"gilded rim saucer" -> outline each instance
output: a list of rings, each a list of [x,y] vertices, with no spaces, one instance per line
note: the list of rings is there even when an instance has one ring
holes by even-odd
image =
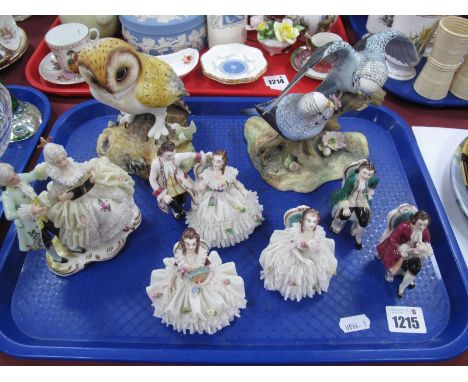
[[[262,53],[259,49],[242,44],[228,44],[224,45],[218,45],[213,47],[201,57],[202,70],[205,76],[218,82],[231,85],[241,84],[253,82],[260,78],[267,71],[267,62]]]
[[[21,32],[17,26],[12,16],[6,15],[0,15],[0,45],[4,48],[8,49],[10,52],[18,50],[20,46],[21,42]]]
[[[78,84],[84,82],[84,80],[79,73],[70,72],[63,69],[59,66],[52,52],[51,52],[44,57],[39,66],[39,73],[42,78],[47,81],[56,84],[63,85],[67,85]]]
[[[18,27],[18,29],[20,33],[20,44],[17,50],[13,51],[3,51],[2,49],[2,55],[3,53],[9,55],[9,59],[1,60],[0,65],[0,70],[4,69],[8,67],[14,63],[22,57],[26,51],[29,43],[28,37],[26,33],[23,29]]]
[[[293,68],[298,72],[311,53],[306,46],[303,46],[298,48],[292,53],[290,58],[290,62]],[[305,75],[307,77],[319,80],[324,80],[327,76],[331,69],[331,65],[327,63],[320,63],[311,68],[309,68]]]

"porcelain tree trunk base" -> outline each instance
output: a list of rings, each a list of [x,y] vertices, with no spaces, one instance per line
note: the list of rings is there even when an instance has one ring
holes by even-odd
[[[68,249],[64,247],[60,254],[60,255],[68,261],[62,263],[56,262],[50,254],[46,252],[46,262],[50,270],[54,273],[60,276],[68,276],[76,273],[84,269],[89,263],[109,260],[118,255],[123,248],[129,235],[141,224],[142,219],[141,212],[135,204],[134,208],[134,212],[132,221],[128,230],[122,232],[107,243],[102,243],[99,247],[93,248],[87,248],[85,253],[72,252]]]
[[[290,141],[280,135],[262,118],[256,116],[248,119],[244,126],[244,134],[248,147],[248,153],[253,165],[268,184],[281,191],[287,191],[291,190],[303,193],[311,192],[326,182],[342,178],[344,167],[350,162],[369,157],[369,152],[367,140],[363,134],[356,132],[344,133],[346,148],[336,151],[332,151],[330,155],[325,157],[318,147],[321,140],[321,135],[302,141]],[[340,130],[338,119],[339,115],[350,110],[358,110],[367,106],[368,102],[363,96],[346,93],[341,99],[341,110],[330,119],[325,127],[324,131],[333,131]],[[381,104],[386,93],[382,92],[371,99],[371,103],[377,105]]]
[[[157,151],[161,143],[168,139],[168,138],[175,143],[177,152],[185,152],[194,151],[192,139],[196,129],[194,122],[188,125],[188,113],[185,111],[175,106],[170,106],[167,110],[166,122],[169,132],[169,136],[163,136],[156,142],[152,139],[147,139],[147,134],[153,125],[155,120],[153,114],[145,114],[137,115],[131,124],[117,124],[113,121],[110,121],[108,127],[103,130],[98,139],[96,150],[99,157],[106,155],[111,162],[115,164],[130,174],[136,175],[144,179],[148,180],[152,160],[156,157]],[[184,163],[183,170],[188,172],[193,167],[193,163]],[[174,128],[170,128],[171,124],[175,124]]]

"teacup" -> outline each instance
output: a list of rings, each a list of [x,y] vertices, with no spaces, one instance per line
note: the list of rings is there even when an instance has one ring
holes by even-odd
[[[54,55],[61,69],[77,73],[78,71],[76,64],[81,49],[91,41],[98,40],[100,35],[98,30],[94,28],[89,29],[86,25],[78,23],[68,23],[59,25],[48,31],[45,37],[45,41]]]

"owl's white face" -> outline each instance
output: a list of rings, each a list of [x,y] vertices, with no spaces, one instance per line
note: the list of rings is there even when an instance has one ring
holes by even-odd
[[[80,73],[88,84],[94,91],[115,97],[135,87],[137,83],[141,68],[140,61],[134,52],[126,49],[115,49],[109,53],[105,69],[99,66],[93,67],[92,63],[80,63],[79,68]],[[106,71],[100,73],[97,71]]]

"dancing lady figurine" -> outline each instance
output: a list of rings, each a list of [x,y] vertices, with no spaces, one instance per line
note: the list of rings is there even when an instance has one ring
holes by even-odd
[[[45,163],[38,165],[44,167],[45,172],[51,180],[47,186],[47,191],[44,195],[48,209],[48,217],[59,231],[59,239],[72,251],[65,264],[53,264],[53,272],[63,276],[71,275],[81,270],[90,262],[108,260],[117,255],[123,248],[128,236],[141,224],[141,213],[134,201],[134,181],[126,172],[110,162],[107,157],[94,158],[86,162],[78,163],[69,157],[64,147],[57,144],[44,142],[43,146]]]
[[[228,157],[226,151],[218,150],[213,155],[212,161],[205,162],[205,166],[196,166],[194,170],[196,175],[197,203],[192,203],[192,208],[187,215],[187,222],[189,226],[197,230],[210,247],[225,247],[232,246],[248,238],[263,219],[262,214],[263,207],[259,204],[257,193],[246,189],[242,183],[237,179],[238,170],[233,167],[227,165]]]

